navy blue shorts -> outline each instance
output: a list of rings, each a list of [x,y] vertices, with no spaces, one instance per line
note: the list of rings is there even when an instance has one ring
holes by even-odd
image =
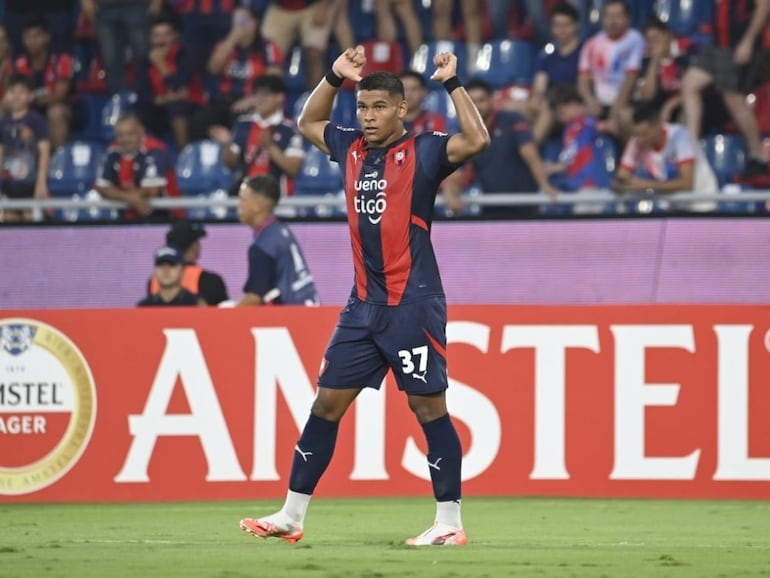
[[[447,389],[446,352],[446,304],[444,296],[435,296],[416,302],[396,306],[376,305],[351,298],[342,312],[325,354],[318,382],[319,387],[340,388],[379,388],[389,368],[393,370],[399,389],[411,394],[431,394]]]

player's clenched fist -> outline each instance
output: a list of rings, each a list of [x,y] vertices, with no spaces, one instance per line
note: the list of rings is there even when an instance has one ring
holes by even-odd
[[[442,82],[457,75],[457,58],[454,54],[447,52],[442,52],[434,55],[433,64],[436,66],[436,70],[431,77],[432,80]]]
[[[338,57],[334,62],[332,66],[332,70],[337,76],[349,79],[355,82],[362,80],[361,72],[367,62],[364,54],[364,50],[362,46],[358,46],[355,48],[349,48]]]

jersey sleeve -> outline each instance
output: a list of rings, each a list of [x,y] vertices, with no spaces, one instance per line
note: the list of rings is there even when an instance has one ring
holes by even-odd
[[[326,145],[330,151],[330,158],[332,161],[339,162],[339,159],[344,159],[347,152],[354,141],[361,137],[363,133],[357,129],[342,127],[334,125],[330,122],[325,128],[324,133],[324,140]]]
[[[96,183],[99,186],[118,186],[119,180],[116,166],[119,161],[119,154],[112,152],[107,155],[104,161],[99,172]]]
[[[595,41],[593,37],[585,43],[580,52],[578,72],[582,74],[587,74],[591,72],[591,53]]]
[[[534,75],[540,72],[547,73],[546,66],[547,68],[547,63],[548,55],[545,51],[545,48],[537,54],[535,64],[534,71]]]
[[[625,72],[638,72],[641,67],[645,49],[645,42],[643,37],[638,32],[634,36],[634,41],[632,44],[629,55],[625,63],[624,68]]]
[[[419,158],[425,168],[425,172],[430,176],[436,175],[438,183],[462,166],[462,163],[453,163],[449,161],[447,150],[448,143],[451,136],[445,133],[435,131],[423,133],[417,136],[417,144],[416,151]]]
[[[38,141],[43,140],[49,140],[49,129],[48,124],[45,119],[41,116],[37,115],[30,116],[30,124],[32,129],[35,136]]]
[[[629,141],[624,150],[620,163],[621,167],[634,173],[638,154],[638,145],[636,139],[632,137]]]
[[[249,249],[248,254],[248,277],[243,288],[244,293],[252,293],[257,295],[263,297],[276,286],[277,273],[276,270],[276,261],[270,256],[257,246],[252,245]]]
[[[673,143],[674,154],[676,164],[679,165],[694,162],[696,153],[695,149],[695,145],[689,133],[686,129],[680,129],[677,133]]]
[[[534,141],[529,122],[522,116],[517,114],[514,114],[511,120],[510,127],[511,132],[513,133],[514,139],[518,147],[521,147]]]
[[[238,121],[233,129],[231,148],[239,157],[241,163],[243,163],[245,154],[249,130],[251,126],[250,122],[246,121]]]
[[[56,63],[55,72],[57,82],[63,81],[68,82],[72,80],[74,75],[74,69],[72,57],[68,53],[63,53],[59,55]]]

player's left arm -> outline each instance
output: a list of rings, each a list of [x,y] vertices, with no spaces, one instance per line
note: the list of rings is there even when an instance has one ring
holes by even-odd
[[[465,89],[461,86],[457,77],[457,57],[453,54],[446,52],[441,52],[434,57],[435,72],[431,78],[441,82],[450,93],[451,98],[456,110],[460,128],[460,133],[452,135],[447,142],[447,156],[450,163],[459,164],[468,160],[489,146],[491,139],[483,120],[477,109]]]

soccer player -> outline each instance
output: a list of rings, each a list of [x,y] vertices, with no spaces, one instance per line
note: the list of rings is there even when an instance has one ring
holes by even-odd
[[[362,79],[360,73],[366,63],[362,47],[343,52],[308,99],[297,122],[304,136],[342,166],[355,272],[354,288],[325,353],[316,396],[308,420],[295,449],[286,501],[280,511],[265,518],[240,520],[242,529],[258,537],[277,537],[293,543],[303,536],[303,521],[313,492],[333,454],[340,419],[364,387],[379,388],[389,368],[393,370],[399,389],[406,392],[409,405],[425,433],[428,446],[428,465],[438,509],[434,525],[418,536],[406,540],[409,545],[462,545],[467,542],[460,514],[462,448],[446,407],[446,303],[430,237],[431,218],[438,186],[445,177],[489,145],[490,137],[480,116],[456,75],[457,57],[444,51],[433,59],[437,68],[432,79],[442,82],[456,106],[461,133],[450,136],[443,133],[408,134],[403,124],[407,109],[401,80],[389,73],[374,73]],[[357,115],[361,129],[337,127],[329,123],[334,96],[345,78],[357,82]]]

